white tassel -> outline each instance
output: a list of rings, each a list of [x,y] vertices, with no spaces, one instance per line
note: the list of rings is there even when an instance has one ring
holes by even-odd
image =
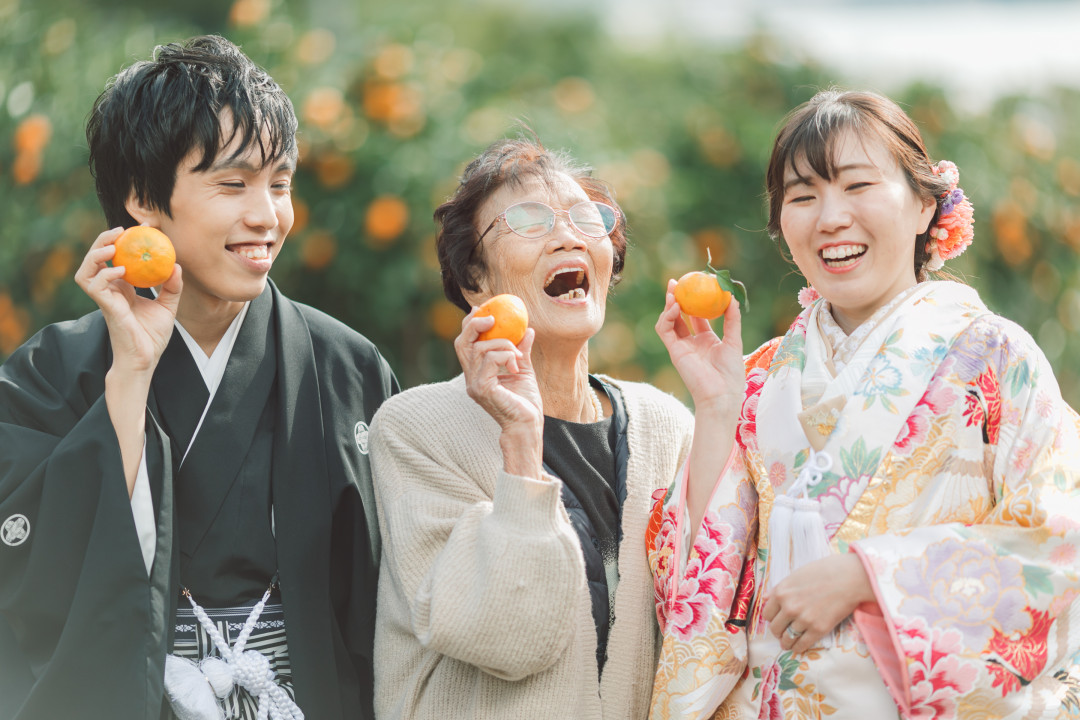
[[[170,705],[179,720],[224,720],[224,715],[215,695],[215,690],[198,665],[188,659],[170,654],[166,656],[164,686]]]
[[[795,511],[792,518],[791,543],[791,570],[803,567],[814,561],[828,557],[832,551],[825,529],[818,502],[810,499],[800,499],[795,501]]]
[[[790,574],[791,568],[791,530],[793,522],[794,508],[793,498],[783,495],[776,498],[772,508],[769,523],[769,552],[768,556],[769,584],[770,589],[776,586],[779,582]]]
[[[833,459],[826,453],[812,451],[797,480],[786,494],[775,499],[769,523],[769,589],[773,588],[792,572],[813,562],[827,557],[833,553],[820,510],[820,503],[808,497],[808,489],[821,481],[823,474],[831,469]],[[818,641],[821,646],[829,647],[833,646],[833,632]]]
[[[215,656],[208,656],[200,662],[199,666],[218,698],[224,699],[231,693],[234,687],[233,670],[225,661]]]
[[[823,519],[820,512],[820,505],[817,501],[806,499],[796,500],[796,510],[794,514],[792,532],[792,570],[799,568],[817,560],[825,558],[833,553],[826,533]],[[817,645],[824,647],[833,647],[833,633],[831,632],[818,641]],[[827,583],[829,578],[822,578]]]

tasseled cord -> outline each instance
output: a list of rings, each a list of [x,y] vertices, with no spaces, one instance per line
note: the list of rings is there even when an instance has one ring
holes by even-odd
[[[769,520],[769,589],[773,588],[793,571],[814,561],[830,556],[832,550],[820,510],[820,503],[808,497],[808,489],[817,484],[832,467],[832,457],[823,451],[819,452],[812,450],[799,475],[787,494],[776,497]],[[832,645],[832,634],[819,641],[822,645],[828,647]]]
[[[218,698],[224,699],[232,691],[234,684],[239,684],[258,700],[257,720],[303,720],[304,716],[301,710],[282,688],[276,683],[275,674],[266,657],[256,650],[243,650],[271,592],[268,588],[249,616],[236,641],[231,648],[201,607],[185,592],[196,616],[224,659],[208,656],[198,664],[171,654],[166,656],[165,677],[165,690],[174,714],[181,720],[225,720]]]

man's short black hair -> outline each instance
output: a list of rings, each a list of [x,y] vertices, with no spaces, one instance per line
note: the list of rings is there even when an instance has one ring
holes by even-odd
[[[239,136],[235,157],[258,146],[264,166],[287,157],[295,158],[297,121],[292,103],[276,82],[227,39],[211,35],[156,47],[151,60],[138,62],[116,74],[95,102],[87,124],[90,169],[95,178],[98,196],[110,227],[137,225],[124,206],[133,190],[141,202],[170,214],[170,202],[180,162],[193,151],[201,151],[201,158],[194,170],[201,173],[212,165],[221,149],[228,146]],[[232,120],[229,136],[224,136],[221,120],[226,109]]]

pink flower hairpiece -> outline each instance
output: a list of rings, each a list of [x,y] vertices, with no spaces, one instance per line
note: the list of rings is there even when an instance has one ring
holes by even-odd
[[[927,269],[933,271],[940,270],[945,261],[959,256],[973,242],[973,206],[959,186],[959,170],[953,162],[942,160],[932,167],[934,174],[942,177],[948,181],[950,187],[942,196],[941,209],[938,222],[930,229],[926,250],[931,255],[926,264]]]
[[[798,303],[804,308],[808,308],[817,300],[821,297],[817,290],[811,286],[808,286],[801,289],[798,294]]]

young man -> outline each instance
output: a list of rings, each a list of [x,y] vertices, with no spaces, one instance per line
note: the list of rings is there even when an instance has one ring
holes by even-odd
[[[99,235],[75,277],[100,310],[78,320],[46,327],[0,366],[0,719],[213,717],[219,701],[203,676],[232,677],[233,690],[217,681],[224,718],[255,718],[260,701],[273,706],[269,717],[295,717],[292,702],[311,720],[371,717],[373,625],[379,546],[367,451],[367,423],[381,402],[399,389],[391,370],[371,342],[324,314],[286,299],[267,278],[293,221],[289,184],[296,164],[296,116],[284,92],[231,43],[217,36],[159,47],[153,59],[122,70],[96,102],[87,127],[91,166],[107,221],[113,226],[152,225],[174,242],[178,266],[155,294],[137,294],[110,261],[121,227]],[[234,657],[228,666],[192,666],[211,653]],[[237,639],[244,621],[254,618],[243,661]],[[191,603],[206,609],[208,623],[198,619]],[[273,586],[261,614],[253,608]]]

